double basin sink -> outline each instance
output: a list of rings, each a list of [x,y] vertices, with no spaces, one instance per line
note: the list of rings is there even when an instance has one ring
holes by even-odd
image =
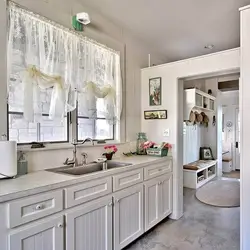
[[[103,171],[111,169],[123,167],[127,166],[132,165],[131,163],[127,163],[111,161],[107,161],[106,163],[91,163],[81,166],[74,167],[72,166],[65,166],[51,169],[47,169],[47,171],[53,172],[55,173],[72,175],[76,176],[89,174],[101,171]]]

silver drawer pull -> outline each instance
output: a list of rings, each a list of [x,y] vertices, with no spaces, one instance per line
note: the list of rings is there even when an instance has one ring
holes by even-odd
[[[40,204],[38,204],[35,209],[38,210],[40,210],[44,208],[44,205]]]
[[[63,228],[64,225],[61,223],[59,223],[58,226],[58,228]]]

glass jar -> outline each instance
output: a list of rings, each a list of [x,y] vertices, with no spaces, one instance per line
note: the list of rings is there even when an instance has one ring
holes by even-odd
[[[144,144],[147,140],[146,133],[140,132],[139,131],[137,141],[137,145],[136,149],[138,150],[136,150],[138,155],[144,155],[146,154],[146,150],[143,147]]]

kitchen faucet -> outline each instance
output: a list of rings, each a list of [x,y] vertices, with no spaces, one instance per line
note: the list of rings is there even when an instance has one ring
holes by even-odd
[[[93,147],[94,146],[94,142],[93,139],[89,138],[87,138],[80,142],[76,142],[78,141],[75,139],[73,140],[72,145],[74,146],[73,153],[73,159],[71,160],[69,160],[69,158],[66,159],[64,163],[64,165],[73,165],[73,167],[76,167],[82,165],[86,165],[87,161],[87,153],[82,153],[83,159],[82,164],[80,164],[78,163],[77,154],[77,145],[85,144],[83,143],[90,141],[88,142],[92,142]]]

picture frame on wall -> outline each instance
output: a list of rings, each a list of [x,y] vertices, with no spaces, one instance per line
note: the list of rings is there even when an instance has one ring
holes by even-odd
[[[162,105],[162,84],[161,77],[155,77],[157,78],[153,78],[149,79],[149,105],[152,106],[158,106]]]
[[[167,110],[147,110],[149,111],[144,111],[144,118],[145,120],[160,119],[167,119]]]
[[[211,148],[209,147],[201,147],[200,150],[200,160],[214,160],[214,159]]]

